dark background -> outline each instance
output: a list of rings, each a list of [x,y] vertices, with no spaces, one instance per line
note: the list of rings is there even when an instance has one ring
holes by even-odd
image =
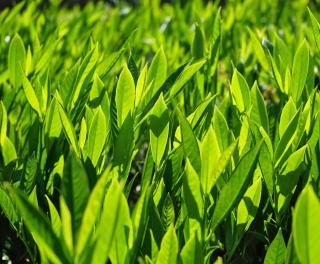
[[[89,2],[97,2],[100,0],[66,0],[61,3],[67,6],[72,6],[76,4],[78,4],[82,6]],[[11,7],[15,5],[17,3],[22,1],[20,0],[0,0],[0,10],[1,10],[7,7]],[[120,2],[127,2],[127,3],[135,5],[139,3],[139,0],[104,0],[104,2],[112,4],[116,4]],[[173,0],[162,0],[163,3],[169,3],[173,2]],[[225,4],[226,0],[220,0],[220,5],[224,6],[223,5]],[[181,3],[189,1],[187,0],[180,0]],[[203,0],[206,2],[211,1],[209,0]],[[44,0],[43,2],[48,2],[48,0]]]
[[[88,2],[98,2],[98,0],[65,0],[67,1],[62,1],[62,3],[68,6],[71,6],[77,4],[84,5]],[[0,0],[0,9],[4,9],[6,7],[11,7],[15,4],[19,2],[21,2],[21,0]],[[140,1],[138,0],[126,0],[121,2],[127,2],[131,4],[136,4]],[[115,4],[120,1],[118,0],[105,0],[104,2],[112,4]],[[167,1],[162,1],[165,2],[173,2],[169,0],[165,0]],[[47,2],[49,1],[45,1],[43,2]]]

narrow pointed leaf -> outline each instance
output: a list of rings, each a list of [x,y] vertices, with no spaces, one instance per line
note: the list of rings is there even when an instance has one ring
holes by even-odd
[[[285,261],[286,250],[286,246],[284,241],[281,229],[280,229],[272,242],[269,247],[264,261],[264,264],[283,264]]]
[[[8,58],[8,62],[9,74],[10,80],[15,89],[18,89],[21,84],[22,84],[23,78],[23,72],[20,68],[24,69],[26,60],[26,53],[24,45],[22,40],[19,34],[15,35],[10,44]]]
[[[178,242],[174,227],[170,226],[163,238],[161,244],[157,259],[156,264],[174,264],[177,262],[178,246]]]
[[[119,77],[116,90],[116,96],[115,98],[116,102],[117,114],[118,126],[121,127],[123,123],[129,114],[132,113],[134,107],[135,91],[135,87],[134,80],[129,70],[126,65],[125,65]]]
[[[234,171],[230,179],[227,183],[222,189],[217,201],[212,218],[212,227],[213,231],[217,227],[228,213],[237,205],[247,189],[254,171],[257,161],[262,141],[251,150],[243,156],[238,165]]]

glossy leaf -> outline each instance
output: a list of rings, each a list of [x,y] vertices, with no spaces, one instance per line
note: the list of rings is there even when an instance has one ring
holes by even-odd
[[[17,155],[15,147],[12,142],[8,137],[4,137],[4,139],[1,145],[2,154],[4,161],[4,165],[6,166],[10,163],[16,160],[17,159]]]
[[[256,82],[255,83],[251,90],[251,94],[252,108],[250,116],[257,124],[263,127],[266,132],[270,131],[269,130],[269,123],[268,116],[266,108],[263,97],[260,91]]]
[[[219,161],[221,154],[217,137],[215,132],[212,127],[210,127],[203,140],[200,151],[201,151],[201,183],[203,190],[207,193],[209,193],[216,179],[214,173],[216,173],[217,169],[217,168],[221,163],[219,165]]]
[[[272,263],[277,264],[281,264],[285,262],[286,246],[283,237],[281,229],[280,229],[277,234],[276,236],[270,245],[267,252],[264,262],[266,264]]]
[[[36,241],[49,258],[49,259],[55,263],[71,263],[71,258],[70,253],[66,251],[65,247],[59,238],[55,234],[52,230],[49,222],[47,218],[32,205],[30,203],[24,195],[17,191],[11,189],[10,193],[12,195],[21,215]]]
[[[107,131],[106,118],[100,106],[95,113],[92,120],[91,125],[89,129],[88,136],[88,155],[92,162],[93,166],[96,166],[103,150],[107,136]]]
[[[244,77],[235,69],[232,77],[231,86],[231,91],[232,97],[235,102],[235,104],[241,113],[248,110],[250,107],[251,100],[250,99],[250,92],[249,87]]]
[[[66,137],[71,145],[77,156],[80,156],[78,143],[77,140],[75,131],[73,125],[67,116],[64,110],[60,104],[58,105],[59,113],[61,121]]]
[[[192,235],[186,243],[184,247],[183,247],[181,251],[181,255],[182,263],[185,264],[195,264],[203,261],[202,251],[201,250],[201,246],[197,233],[193,234]]]
[[[121,196],[122,192],[119,184],[116,179],[114,179],[108,190],[107,194],[104,200],[102,213],[100,222],[99,227],[97,231],[97,239],[95,247],[93,253],[92,258],[92,262],[97,264],[101,263],[102,264],[106,262],[109,256],[110,251],[113,241],[113,239],[117,231],[118,225],[118,220],[120,216],[121,209],[120,204],[121,206]]]
[[[250,177],[251,177],[256,166],[257,161],[259,152],[261,147],[261,142],[251,150],[243,156],[238,165],[234,171],[230,179],[227,183],[222,189],[217,201],[212,218],[211,226],[213,230],[219,225],[224,218],[233,208],[240,200],[247,189],[250,182]]]
[[[318,51],[320,48],[320,26],[317,20],[314,16],[309,8],[308,9],[309,15],[311,22],[314,36],[316,45],[317,45]]]
[[[64,198],[64,200],[69,209],[71,214],[72,228],[73,240],[76,241],[79,234],[78,232],[81,224],[81,220],[86,206],[89,194],[88,179],[83,167],[80,161],[72,152],[68,157],[64,170],[63,175],[62,181],[63,181],[62,187],[62,191]]]
[[[301,96],[303,92],[307,77],[308,72],[309,60],[309,53],[307,45],[305,41],[303,41],[303,42],[298,49],[294,57],[292,73],[292,82],[291,93],[294,100],[296,102],[301,99]]]
[[[88,199],[88,201],[82,217],[79,233],[79,235],[76,246],[76,254],[79,255],[85,250],[86,250],[85,246],[88,245],[91,239],[90,235],[91,235],[93,231],[99,215],[103,203],[105,192],[108,176],[108,169],[100,178],[93,189]]]
[[[320,234],[320,229],[318,221],[320,214],[320,204],[319,200],[313,190],[312,186],[307,186],[302,192],[298,199],[294,210],[293,219],[293,237],[295,246],[295,250],[301,263],[318,263],[318,253],[320,249],[320,246],[318,242],[318,238]]]
[[[175,82],[171,88],[170,92],[170,96],[174,96],[180,92],[183,87],[192,77],[195,73],[199,71],[204,64],[205,62],[205,60],[201,60],[198,62],[196,62],[190,65],[186,66],[183,71],[180,75],[176,82]]]
[[[10,44],[8,58],[8,64],[10,80],[15,89],[19,88],[23,81],[23,70],[25,66],[26,60],[26,53],[25,48],[23,42],[21,38],[17,33],[12,40]]]
[[[167,231],[162,240],[159,253],[157,259],[156,263],[159,264],[173,264],[177,262],[178,246],[178,242],[174,227],[170,226]]]
[[[25,95],[31,107],[36,111],[39,116],[40,120],[42,120],[42,115],[39,102],[35,92],[31,84],[27,78],[23,75],[22,79],[24,92],[25,92]]]
[[[193,132],[190,124],[178,108],[176,108],[176,112],[178,116],[180,125],[181,126],[182,142],[185,155],[189,159],[191,164],[198,174],[201,170],[201,165],[200,152],[196,137],[195,136]]]
[[[134,106],[135,90],[135,86],[133,78],[129,70],[126,65],[125,65],[119,77],[116,90],[116,97],[117,116],[118,126],[121,127],[123,123],[129,114],[133,114],[132,113]]]
[[[204,53],[205,49],[204,44],[205,43],[204,36],[201,29],[200,29],[199,25],[196,25],[195,28],[195,33],[192,45],[192,52],[194,59],[199,59],[203,57],[204,57]]]
[[[163,47],[161,47],[157,52],[154,57],[148,71],[147,76],[147,82],[148,86],[152,81],[152,84],[150,88],[151,90],[151,97],[155,94],[164,82],[166,80],[167,72],[167,60],[164,51]]]
[[[150,140],[152,155],[155,162],[159,167],[161,162],[161,161],[166,149],[169,133],[169,113],[165,102],[163,98],[162,93],[152,110],[149,117],[150,121]]]
[[[200,181],[199,177],[194,169],[188,159],[187,158],[186,167],[186,172],[185,177],[183,181],[183,193],[187,208],[189,217],[192,218],[197,219],[200,223],[202,216],[203,218],[203,201],[201,188]]]

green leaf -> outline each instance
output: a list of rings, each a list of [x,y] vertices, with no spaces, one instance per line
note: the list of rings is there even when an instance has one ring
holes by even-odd
[[[269,66],[268,61],[263,48],[260,41],[256,35],[252,30],[248,29],[250,34],[252,46],[253,50],[257,57],[257,58],[264,69],[264,70],[268,70],[269,68]]]
[[[284,80],[283,80],[278,67],[276,63],[274,58],[272,56],[269,50],[268,51],[268,56],[271,62],[272,71],[276,82],[281,92],[286,92],[284,93],[288,94],[288,90],[284,87]],[[290,71],[288,70],[289,75],[290,75]]]
[[[78,232],[81,224],[81,220],[86,206],[89,195],[89,189],[87,176],[83,167],[79,159],[71,152],[68,157],[66,163],[62,179],[62,191],[66,205],[67,205],[70,211],[72,219],[72,227],[73,241],[76,241],[79,234]]]
[[[162,240],[159,253],[157,259],[156,264],[174,264],[177,262],[178,248],[178,240],[176,235],[174,226],[172,224],[168,229]]]
[[[60,217],[58,212],[56,208],[47,195],[46,198],[48,204],[50,215],[51,226],[53,231],[57,237],[59,237],[61,233],[61,226],[62,226]]]
[[[262,174],[263,178],[267,188],[269,195],[270,199],[271,198],[273,197],[274,189],[274,167],[272,159],[266,143],[263,143],[260,152],[259,160],[259,164]]]
[[[117,114],[118,125],[120,128],[127,117],[131,112],[131,115],[134,108],[135,92],[135,87],[134,80],[127,66],[128,65],[125,65],[119,77],[118,84],[117,82],[116,94],[115,98],[116,102]]]
[[[258,210],[261,196],[262,186],[261,177],[260,179],[261,171],[260,173],[257,169],[256,172],[258,171],[258,179],[249,187],[241,200],[237,209],[237,230],[238,238],[241,238],[243,233],[247,231],[249,228],[252,222],[253,221]]]
[[[80,61],[77,61],[72,67],[72,68],[67,71],[64,75],[64,79],[62,83],[61,84],[61,88],[59,91],[59,92],[61,95],[63,101],[63,105],[67,108],[68,107],[68,103],[72,100],[72,94],[73,90],[71,90],[75,87],[78,77],[80,65]]]
[[[69,251],[68,253],[64,244],[55,234],[52,229],[48,220],[43,213],[33,206],[23,194],[13,189],[10,189],[10,193],[12,196],[22,217],[35,240],[37,244],[46,254],[53,263],[71,263],[71,257]]]
[[[156,241],[155,240],[154,235],[152,231],[153,230],[150,230],[151,244],[150,242],[151,246],[151,254],[152,262],[150,259],[150,263],[155,263],[157,259],[159,252],[159,248]]]
[[[211,222],[211,228],[214,230],[220,223],[224,218],[239,202],[242,197],[246,191],[250,183],[251,177],[256,166],[257,161],[262,142],[260,142],[251,150],[244,155],[235,169],[230,179],[227,183],[222,189],[218,198],[214,211]]]
[[[106,120],[105,116],[101,108],[101,106],[99,106],[93,117],[89,131],[88,136],[88,155],[91,160],[92,163],[95,168],[101,155],[102,151],[104,147],[107,135],[107,131]]]
[[[211,65],[209,73],[211,77],[214,77],[217,71],[218,63],[221,47],[222,42],[221,25],[221,8],[220,6],[214,18],[212,27],[212,29],[210,25],[209,30],[209,37],[212,31],[211,41],[210,39],[210,45],[209,49],[211,50],[210,53],[210,65]]]
[[[234,72],[232,77],[231,86],[231,91],[232,97],[237,107],[241,113],[249,110],[250,106],[251,106],[250,97],[250,90],[248,85],[244,77],[236,70],[238,69],[234,69]]]
[[[64,110],[60,104],[58,104],[59,113],[64,132],[68,140],[78,157],[80,157],[80,153],[78,144],[75,131],[73,125],[67,116]]]
[[[191,126],[185,117],[177,107],[176,108],[176,112],[178,116],[181,129],[182,138],[182,142],[185,155],[189,160],[191,164],[197,173],[201,173],[201,164],[200,151],[198,145],[197,140],[194,134]]]
[[[188,159],[187,158],[186,165],[186,171],[185,176],[183,180],[183,194],[188,212],[188,215],[190,218],[197,219],[200,223],[203,216],[203,204],[201,188],[199,177],[194,169]]]
[[[59,108],[58,103],[56,98],[53,98],[51,102],[50,103],[48,110],[45,117],[45,131],[49,138],[57,138],[60,136],[62,128],[62,124],[59,113]]]
[[[314,16],[309,8],[310,7],[307,7],[308,11],[312,26],[314,38],[315,38],[315,42],[318,49],[320,52],[320,26],[317,20]]]
[[[213,100],[214,100],[215,96],[211,96],[211,94],[209,94],[206,99],[203,100],[198,106],[192,114],[188,116],[187,120],[190,121],[191,127],[194,129],[196,129],[200,123],[204,118],[205,115],[208,114],[209,111],[208,111],[210,107]]]
[[[103,92],[104,84],[97,74],[94,74],[93,79],[93,83],[92,87],[90,91],[90,101],[92,101],[99,98],[102,92]]]
[[[136,84],[139,77],[139,69],[138,69],[135,61],[131,52],[128,60],[128,68],[130,71],[134,79],[135,84]]]
[[[23,78],[23,89],[28,102],[29,102],[30,106],[37,112],[40,119],[41,121],[42,119],[42,115],[39,102],[36,94],[32,86],[27,77],[23,75],[22,80]]]
[[[288,264],[300,264],[300,262],[297,255],[295,251],[295,247],[293,239],[293,235],[291,232],[287,246],[286,257],[285,263]]]
[[[150,121],[150,140],[152,155],[155,162],[159,167],[161,162],[161,161],[166,149],[169,133],[169,112],[167,108],[166,104],[163,98],[162,93],[152,110],[149,117]]]
[[[282,111],[280,119],[279,128],[279,134],[280,138],[282,137],[288,126],[292,118],[293,118],[297,111],[296,106],[294,102],[291,97],[289,99],[283,108]]]
[[[26,68],[25,67],[26,57],[26,53],[25,48],[23,42],[21,38],[17,33],[12,40],[9,47],[8,62],[9,74],[10,80],[15,89],[18,89],[22,83],[23,79],[23,73],[22,69]]]
[[[7,112],[5,107],[2,101],[0,101],[1,107],[1,117],[0,115],[1,120],[0,127],[0,145],[2,145],[6,137],[7,133],[7,127],[8,123]]]
[[[145,190],[147,191],[142,190],[142,193],[135,206],[132,213],[132,218],[134,233],[134,242],[132,251],[131,255],[132,259],[135,259],[144,241],[144,238],[147,231],[149,218],[149,210],[150,198],[152,194],[152,188],[149,188]]]
[[[296,170],[297,170],[300,165],[304,160],[304,157],[306,153],[307,149],[307,145],[305,145],[298,150],[291,154],[282,167],[281,166],[280,173],[283,174],[287,174]]]
[[[296,204],[293,214],[293,219],[292,228],[296,254],[297,254],[299,259],[302,264],[307,263],[313,264],[314,263],[318,263],[319,258],[320,246],[319,242],[320,232],[319,220],[320,216],[320,204],[319,200],[313,190],[312,186],[307,186],[302,192],[299,197]]]
[[[305,163],[304,161],[307,149],[307,144],[298,150],[291,154],[280,169],[278,174],[277,181],[277,189],[278,193],[277,206],[278,212],[280,212],[284,209],[286,204],[288,204],[291,198],[298,183],[301,173],[303,172],[302,167]]]
[[[141,188],[143,192],[146,188],[148,188],[153,174],[154,162],[152,157],[151,148],[150,146],[149,146],[146,153],[146,158],[145,156],[144,162],[141,179]]]
[[[120,200],[120,211],[119,216],[117,220],[117,228],[115,233],[113,237],[112,246],[111,244],[110,255],[109,253],[111,263],[126,263],[129,259],[128,251],[132,248],[133,238],[133,230],[129,207],[125,196],[122,192]]]
[[[151,95],[150,98],[152,98],[165,81],[167,76],[167,60],[162,46],[157,52],[153,59],[147,74],[147,85],[152,84],[150,88],[151,89],[150,93],[149,91],[147,92]]]
[[[231,250],[228,250],[231,258],[237,248],[239,243],[244,235],[248,230],[255,217],[259,207],[261,196],[262,186],[261,177],[261,173],[259,169],[256,169],[254,177],[256,179],[253,183],[247,190],[240,202],[237,208],[236,213],[236,226],[235,235],[232,244]]]
[[[182,72],[179,76],[178,78],[171,88],[170,93],[170,97],[173,97],[177,95],[181,90],[186,83],[191,79],[193,75],[201,69],[204,64],[205,64],[206,60],[200,60],[200,61],[189,65],[184,68]]]
[[[292,76],[288,66],[286,68],[285,74],[284,85],[283,90],[288,96],[289,94],[289,92],[291,88],[292,78]]]
[[[99,59],[99,52],[98,45],[96,45],[93,50],[91,50],[87,56],[83,59],[82,63],[79,68],[78,77],[77,81],[76,86],[73,87],[71,101],[71,108],[72,110],[75,106],[80,96],[84,94],[84,90],[90,82],[94,73],[98,59]]]
[[[162,92],[166,96],[168,92],[180,75],[183,70],[186,66],[187,65],[186,63],[182,65],[169,76],[161,86],[158,90],[154,91],[152,84],[153,84],[153,81],[149,84],[148,85],[146,94],[143,99],[144,100],[140,103],[141,107],[138,110],[137,115],[139,118],[139,124],[138,126],[143,122],[148,113],[154,105]]]
[[[172,223],[174,226],[175,219],[175,215],[174,206],[171,198],[169,193],[168,193],[164,201],[164,205],[163,206],[161,219],[164,227],[166,230]]]
[[[224,116],[220,110],[216,107],[215,106],[213,117],[213,126],[217,136],[217,138],[219,142],[220,150],[222,151],[226,149],[230,143],[229,140],[230,134],[228,124],[225,117]]]
[[[215,132],[211,125],[208,130],[201,143],[201,149],[200,147],[201,155],[201,184],[204,191],[207,194],[211,191],[212,183],[216,181],[213,179],[213,175],[217,168],[219,163],[219,159],[221,155],[221,152],[220,152],[218,140]]]
[[[276,162],[275,167],[278,167],[281,162],[282,161],[284,156],[287,152],[294,139],[296,129],[298,124],[299,116],[300,112],[298,111],[297,111],[290,121],[283,135],[278,143],[275,151],[274,158]]]
[[[10,197],[6,191],[1,187],[0,188],[0,206],[2,210],[2,211],[6,217],[10,222],[13,227],[18,223],[19,219],[15,208],[11,198]]]
[[[93,252],[92,259],[92,263],[103,264],[107,261],[114,237],[117,231],[118,225],[118,220],[120,216],[121,208],[121,197],[122,191],[120,186],[116,179],[114,178],[109,188],[106,196],[104,200],[103,209],[100,222],[97,231],[97,238],[95,247]]]
[[[204,43],[205,43],[204,36],[201,29],[200,29],[199,25],[196,25],[195,29],[195,33],[192,45],[192,54],[194,59],[196,59],[196,60],[204,57],[205,46]]]
[[[52,195],[53,194],[54,182],[55,176],[60,175],[58,176],[62,178],[63,173],[64,161],[64,157],[65,156],[61,155],[60,156],[56,162],[54,163],[52,171],[51,170],[50,175],[47,184],[46,188],[48,192],[48,194]]]
[[[193,233],[186,243],[182,249],[180,255],[181,253],[181,259],[183,264],[192,264],[203,263],[203,257],[202,250],[200,242],[198,238],[198,234],[197,233]]]
[[[307,77],[308,72],[309,60],[309,53],[307,45],[305,40],[304,40],[296,52],[295,56],[294,57],[292,73],[292,82],[291,93],[290,93],[292,96],[294,101],[297,102],[301,100],[301,96],[303,92]]]
[[[24,190],[27,194],[30,194],[34,188],[34,187],[36,183],[37,175],[39,172],[38,161],[34,154],[31,154],[28,159],[25,163],[25,172],[22,179],[21,184],[23,186]]]
[[[219,178],[225,170],[228,164],[229,164],[233,154],[236,149],[238,144],[238,140],[235,140],[231,145],[227,147],[227,149],[223,152],[219,158],[217,165],[217,166],[213,172],[213,173],[209,179],[209,188],[211,192],[211,190]]]
[[[270,245],[267,252],[266,256],[264,260],[264,264],[282,264],[285,262],[286,250],[286,246],[283,237],[281,229],[280,229],[277,234],[276,236]]]
[[[312,100],[312,97],[310,97],[305,105],[304,109],[301,112],[299,116],[298,124],[296,129],[292,143],[292,151],[296,150],[300,143],[302,139],[305,132],[307,132],[310,127],[308,123],[307,122],[311,123],[310,122],[310,113],[312,109],[311,105],[310,100]]]
[[[11,140],[7,137],[5,137],[3,141],[1,146],[2,154],[4,162],[5,167],[6,166],[13,161],[14,161],[17,159],[17,155],[15,147]]]
[[[260,126],[262,126],[267,133],[268,133],[269,129],[269,123],[268,116],[264,99],[258,87],[257,82],[255,82],[251,90],[251,95],[252,107],[250,115],[250,118]]]
[[[135,104],[138,108],[140,102],[142,99],[143,98],[146,86],[147,67],[147,65],[145,65],[142,71],[141,71],[137,81],[136,89],[135,94]]]
[[[244,116],[246,117],[243,117],[239,135],[238,139],[239,139],[238,145],[238,149],[239,155],[241,155],[247,151],[249,149],[250,145],[251,142],[249,137],[250,135],[250,130],[248,117]]]
[[[76,256],[81,256],[82,252],[86,250],[86,245],[88,245],[91,238],[90,236],[94,230],[95,224],[97,221],[102,207],[103,201],[105,195],[105,191],[109,172],[108,168],[99,179],[95,186],[91,192],[90,196],[83,215],[79,232],[79,236],[76,245]]]
[[[87,124],[84,116],[81,120],[80,130],[79,137],[79,141],[78,139],[80,150],[81,148],[82,152],[87,139]]]
[[[30,46],[28,45],[26,57],[25,68],[25,72],[27,76],[32,72],[33,68],[33,66],[32,55]]]
[[[73,246],[75,241],[74,237],[73,226],[73,218],[66,202],[63,196],[62,195],[59,197],[60,203],[60,209],[62,228],[62,236],[70,252],[73,252],[74,246]]]
[[[129,115],[124,122],[115,141],[114,146],[114,155],[113,159],[114,161],[114,165],[120,167],[121,171],[125,171],[130,164],[131,161],[134,144],[134,136],[133,119]]]

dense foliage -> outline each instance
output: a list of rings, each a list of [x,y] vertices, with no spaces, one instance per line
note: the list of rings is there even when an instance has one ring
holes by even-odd
[[[188,1],[181,6],[178,0],[170,4],[160,4],[160,0],[142,0],[137,7],[129,7],[124,3],[111,6],[101,3],[66,9],[53,0],[45,7],[40,0],[23,2],[0,12],[0,234],[1,261],[44,263],[139,263],[317,263],[320,250],[320,180],[319,176],[320,156],[320,97],[317,89],[320,40],[320,28],[316,6],[303,0],[289,1],[228,0],[221,9],[217,0],[205,4],[200,0]]]

